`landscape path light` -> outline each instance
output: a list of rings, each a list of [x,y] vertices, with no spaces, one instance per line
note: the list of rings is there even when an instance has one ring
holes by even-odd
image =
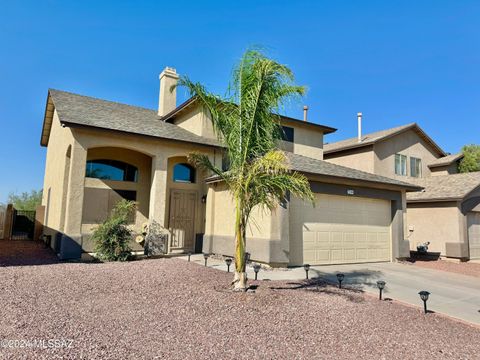
[[[427,302],[429,298],[430,293],[427,291],[421,291],[418,293],[420,296],[420,297],[424,304],[424,313],[426,314],[428,313],[427,306]]]
[[[188,252],[188,262],[190,262],[191,258],[190,260],[192,253],[190,252]]]
[[[255,280],[257,280],[258,272],[259,272],[261,268],[260,264],[254,264],[253,267],[255,274]]]
[[[342,288],[342,282],[344,279],[345,275],[341,273],[339,273],[335,276],[337,276],[337,279],[339,284],[339,288]]]
[[[230,272],[230,267],[232,263],[232,258],[227,258],[226,257],[225,262],[227,266],[227,272]]]
[[[382,293],[385,287],[386,283],[386,282],[382,280],[378,280],[380,281],[377,281],[377,286],[379,290],[379,300],[382,300]]]
[[[207,261],[209,257],[209,254],[207,253],[203,253],[203,256],[205,261],[204,265],[206,268],[207,264]]]
[[[306,279],[309,279],[309,277],[308,273],[310,269],[310,264],[305,264],[303,265],[306,275]]]

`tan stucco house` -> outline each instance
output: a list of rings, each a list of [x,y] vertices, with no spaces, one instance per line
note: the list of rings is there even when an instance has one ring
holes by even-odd
[[[480,172],[465,174],[458,174],[459,161],[463,158],[462,154],[447,155],[416,123],[363,135],[360,130],[357,137],[324,145],[324,158],[329,162],[416,184],[424,188],[421,192],[407,192],[407,222],[408,228],[407,237],[411,250],[416,250],[417,244],[430,242],[429,251],[438,253],[442,256],[463,259],[480,259]],[[359,114],[359,129],[361,129],[361,114]]]
[[[62,258],[74,258],[94,250],[89,238],[93,228],[104,219],[117,201],[122,198],[138,201],[138,210],[132,225],[139,232],[143,223],[157,221],[169,235],[168,252],[172,254],[196,251],[233,255],[233,204],[222,183],[204,180],[210,176],[188,165],[186,155],[193,151],[203,152],[221,167],[223,149],[217,141],[208,116],[193,98],[177,106],[175,92],[168,91],[178,78],[175,69],[167,68],[160,75],[159,110],[152,110],[55,90],[48,92],[41,142],[47,149],[44,184],[45,234],[51,236],[51,245]],[[336,130],[330,127],[282,116],[285,138],[279,145],[286,153],[292,169],[306,174],[316,195],[316,207],[292,197],[273,212],[253,214],[257,226],[251,226],[247,235],[247,247],[252,259],[277,266],[385,261],[409,256],[409,246],[405,228],[406,193],[421,188],[403,181],[323,161],[323,136]],[[141,250],[140,245],[131,242],[135,250]]]

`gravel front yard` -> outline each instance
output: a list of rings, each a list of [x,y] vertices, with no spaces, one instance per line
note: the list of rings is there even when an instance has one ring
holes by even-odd
[[[0,266],[0,339],[73,339],[71,348],[48,349],[28,348],[14,349],[0,348],[0,358],[50,358],[54,355],[70,358],[99,359],[228,359],[232,358],[267,359],[477,359],[480,352],[480,329],[435,314],[423,315],[420,309],[405,306],[394,302],[380,301],[361,293],[333,288],[322,283],[318,286],[301,282],[258,282],[256,293],[233,294],[225,289],[232,275],[178,259],[158,259],[121,263],[95,264],[66,263],[31,266]]]
[[[468,262],[454,262],[445,260],[427,261],[418,261],[411,262],[416,266],[438,270],[452,272],[476,277],[480,277],[480,263]]]

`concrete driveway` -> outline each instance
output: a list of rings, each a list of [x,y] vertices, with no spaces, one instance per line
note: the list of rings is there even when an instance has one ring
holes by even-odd
[[[420,307],[424,307],[417,292],[425,289],[431,293],[428,303],[429,310],[445,314],[462,320],[480,325],[480,278],[442,271],[422,268],[407,264],[395,263],[373,263],[367,264],[312,266],[309,273],[309,278],[320,277],[337,284],[336,274],[341,273],[345,274],[344,284],[378,296],[377,281],[382,280],[386,281],[386,287],[384,291],[384,298],[389,298]],[[258,280],[300,280],[305,279],[305,273],[302,267],[285,269],[261,270],[258,275]],[[226,265],[221,261],[209,258],[207,266],[226,271]],[[201,254],[192,256],[191,261],[203,264],[204,260]],[[249,267],[248,272],[250,280],[254,278],[253,268]]]
[[[376,280],[383,280],[387,282],[383,297],[402,301],[417,306],[424,306],[417,292],[425,289],[431,293],[428,303],[428,309],[480,325],[480,278],[436,270],[421,268],[409,264],[393,263],[376,263],[372,264],[340,265],[334,266],[314,267],[313,271],[316,276],[320,276],[336,282],[336,274],[340,272],[345,274],[345,283],[373,294],[378,294],[378,289],[376,285]]]

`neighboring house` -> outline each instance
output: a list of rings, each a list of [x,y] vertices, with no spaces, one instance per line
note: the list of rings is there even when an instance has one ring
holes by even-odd
[[[169,91],[179,78],[174,69],[166,68],[160,76],[160,91],[158,111],[131,106],[55,90],[49,90],[41,140],[41,145],[47,147],[44,187],[45,234],[52,236],[52,246],[62,258],[77,258],[83,252],[92,252],[94,248],[89,239],[93,228],[105,219],[116,202],[122,198],[138,201],[138,210],[132,223],[136,231],[140,231],[142,223],[156,221],[169,234],[168,253],[183,253],[200,250],[203,242],[203,252],[232,255],[234,246],[233,226],[234,212],[233,204],[222,183],[204,180],[209,176],[188,164],[187,155],[194,150],[207,154],[218,166],[222,165],[223,150],[217,141],[209,117],[193,98],[177,107],[175,91]],[[333,128],[286,117],[280,117],[286,135],[279,145],[286,153],[292,169],[306,174],[316,195],[316,207],[293,198],[271,213],[256,212],[247,235],[247,249],[254,260],[278,266],[290,265],[388,261],[408,256],[408,243],[405,239],[404,219],[406,191],[416,191],[421,188],[398,180],[336,165],[323,161],[323,135],[333,132]],[[138,244],[133,244],[135,250],[142,250]]]
[[[419,243],[430,242],[429,251],[438,252],[443,256],[464,259],[480,259],[480,172],[465,174],[457,174],[459,161],[463,158],[463,154],[447,155],[418,125],[414,123],[365,135],[360,132],[358,137],[324,145],[324,159],[332,163],[347,166],[400,180],[404,180],[423,187],[423,192],[411,192],[407,194],[407,210],[408,238],[411,250],[415,250]]]

